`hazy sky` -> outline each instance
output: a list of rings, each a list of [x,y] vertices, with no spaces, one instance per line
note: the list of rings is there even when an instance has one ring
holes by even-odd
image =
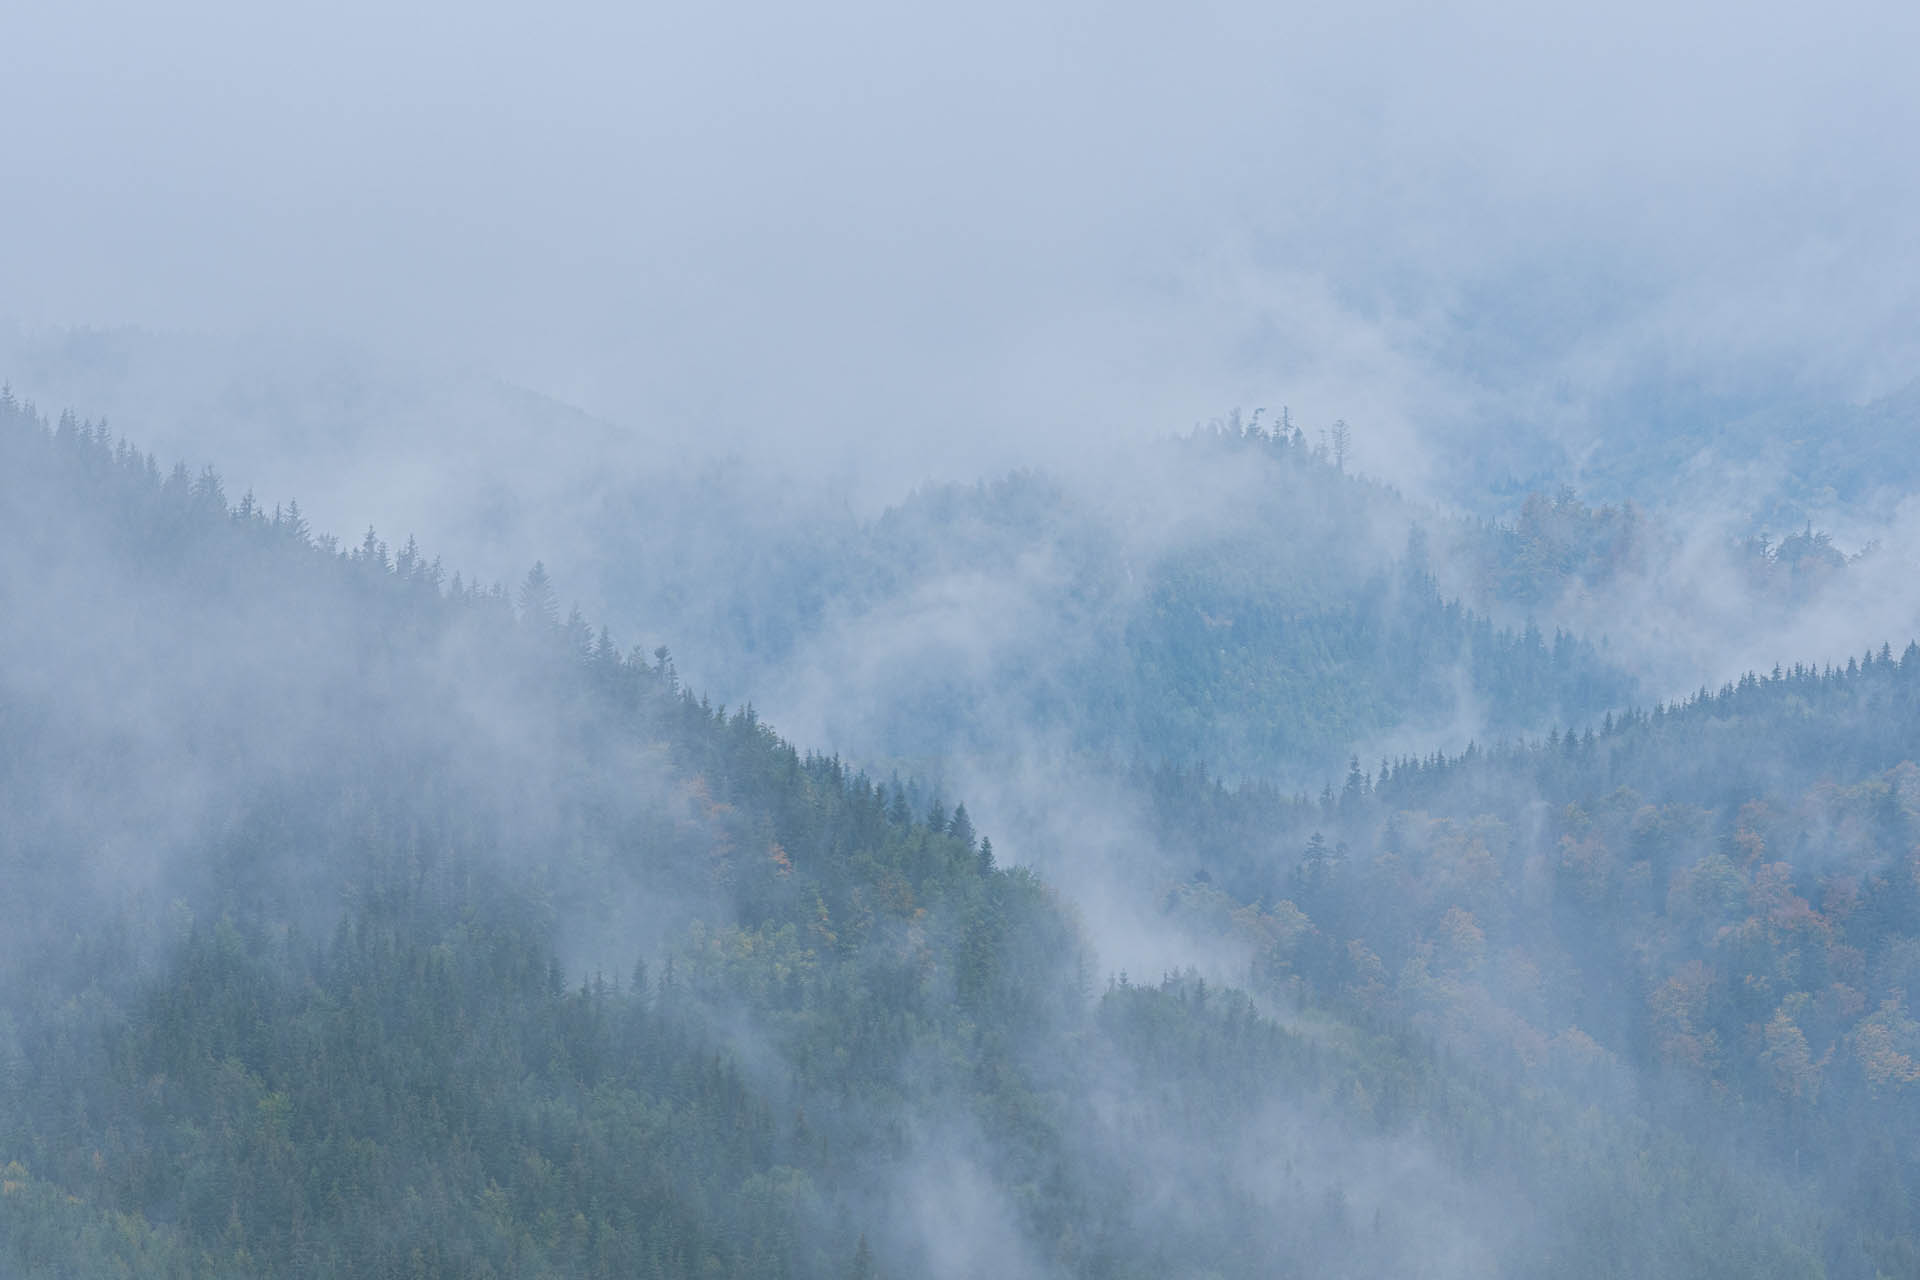
[[[1345,414],[1377,462],[1409,422],[1442,422],[1486,407],[1575,402],[1649,360],[1712,377],[1780,369],[1852,396],[1906,382],[1920,366],[1920,272],[1911,245],[1920,207],[1920,6],[1904,3],[1546,6],[1497,3],[789,5],[107,3],[15,1],[0,11],[1,318],[20,323],[317,332],[486,368],[625,422],[726,440],[772,432],[840,447],[911,452],[962,432],[1011,443],[1088,430],[1160,430],[1285,396],[1319,422]]]

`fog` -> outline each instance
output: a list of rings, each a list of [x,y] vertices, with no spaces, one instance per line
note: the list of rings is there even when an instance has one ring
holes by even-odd
[[[259,1256],[310,1269],[575,1274],[709,1270],[808,1276],[1230,1274],[1626,1274],[1895,1274],[1920,1253],[1910,1186],[1914,1128],[1920,629],[1920,268],[1907,243],[1920,219],[1920,11],[1889,3],[1540,10],[1511,3],[890,8],[373,5],[32,5],[0,14],[0,444],[14,451],[0,560],[0,1084],[0,1274],[94,1210],[244,1275]]]
[[[1231,4],[1169,11],[1139,4],[985,5],[943,16],[873,4],[812,8],[448,5],[276,6],[12,5],[1,27],[0,114],[9,128],[0,312],[29,327],[134,324],[154,330],[323,336],[487,372],[572,403],[648,438],[859,459],[894,480],[1057,457],[1116,434],[1138,436],[1283,394],[1308,421],[1360,423],[1362,462],[1408,483],[1493,427],[1529,422],[1587,441],[1594,408],[1703,385],[1731,396],[1789,386],[1857,400],[1907,382],[1920,336],[1908,232],[1920,189],[1909,151],[1920,103],[1905,63],[1920,21],[1905,4],[1627,6],[1576,14],[1501,3],[1367,4],[1332,11]]]

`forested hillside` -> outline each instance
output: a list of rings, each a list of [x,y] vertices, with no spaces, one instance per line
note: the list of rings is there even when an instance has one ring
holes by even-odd
[[[1732,474],[1742,481],[1735,493],[1753,524],[1782,534],[1809,519],[1824,520],[1842,512],[1858,517],[1883,516],[1902,498],[1914,492],[1920,477],[1907,444],[1920,421],[1920,383],[1911,382],[1861,403],[1780,393],[1720,398],[1671,388],[1608,409],[1616,427],[1597,438],[1577,469],[1562,461],[1563,474],[1577,474],[1582,487],[1615,501],[1627,498],[1672,507],[1696,500],[1713,489],[1713,478]]]
[[[1455,736],[1543,729],[1558,719],[1595,716],[1628,700],[1634,684],[1618,665],[1572,634],[1533,624],[1519,603],[1501,623],[1442,591],[1421,522],[1441,519],[1345,468],[1331,450],[1288,424],[1268,428],[1235,416],[1067,478],[1020,472],[989,483],[929,486],[868,522],[840,512],[799,512],[756,501],[752,475],[729,468],[607,500],[600,519],[600,597],[618,601],[636,625],[693,646],[705,679],[789,709],[837,744],[929,770],[954,757],[1006,749],[1007,739],[1040,740],[1101,759],[1202,765],[1241,776],[1327,775],[1355,744],[1397,733]],[[1447,525],[1448,549],[1468,535]]]
[[[683,685],[667,652],[627,653],[561,609],[542,570],[509,591],[475,588],[414,548],[316,536],[291,506],[268,508],[70,419],[54,425],[0,400],[0,937],[0,1273],[35,1275],[1271,1276],[1910,1275],[1916,1033],[1904,995],[1914,955],[1913,675],[1920,658],[1878,652],[1864,670],[1786,674],[1538,743],[1361,769],[1318,801],[1143,760],[1127,785],[1194,877],[1162,888],[1168,927],[1245,949],[1247,982],[1108,972],[1075,917],[1082,886],[1003,866],[957,797],[789,744],[747,708],[721,709]],[[1185,602],[1258,596],[1204,558],[1173,582]],[[1415,565],[1381,591],[1430,599]],[[1490,690],[1530,678],[1518,661],[1486,670]]]
[[[353,4],[1,3],[0,456],[0,1280],[1274,1280],[1920,1280],[1920,164],[1920,3],[1290,4]]]
[[[1256,988],[1371,1025],[1410,1027],[1491,1075],[1608,1099],[1629,1096],[1667,1131],[1692,1133],[1734,1158],[1794,1172],[1807,1208],[1845,1207],[1823,1226],[1831,1274],[1911,1274],[1920,1263],[1914,1189],[1920,1186],[1920,1032],[1910,994],[1920,988],[1920,643],[1897,655],[1885,644],[1838,668],[1800,664],[1542,741],[1352,768],[1344,790],[1311,800],[1256,788],[1227,789],[1196,774],[1165,771],[1140,776],[1159,837],[1186,852],[1195,876],[1163,890],[1168,914],[1240,938],[1255,956]]]

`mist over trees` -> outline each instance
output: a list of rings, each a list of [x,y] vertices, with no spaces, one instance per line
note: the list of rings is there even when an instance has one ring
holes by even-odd
[[[1113,868],[1202,966],[1148,975],[1105,965],[1076,893],[994,853],[1024,841],[954,794],[787,743],[748,706],[718,707],[685,682],[667,649],[621,651],[536,563],[513,587],[474,585],[414,545],[317,534],[292,502],[273,507],[67,415],[51,423],[11,397],[0,401],[6,597],[4,636],[5,1008],[0,1013],[0,1257],[21,1274],[857,1275],[1482,1274],[1902,1275],[1920,1258],[1911,1199],[1920,1042],[1908,996],[1920,947],[1920,790],[1913,781],[1920,649],[1878,646],[1838,667],[1798,664],[1668,704],[1609,708],[1610,684],[1573,728],[1361,763],[1317,792],[1275,785],[1243,733],[1157,754],[1152,723],[1098,718],[1100,667],[1067,699],[1089,760],[1111,759],[1125,817],[1157,857]],[[1367,579],[1305,547],[1285,577],[1253,580],[1217,530],[1189,539],[1136,596],[1134,699],[1226,688],[1209,606],[1242,610],[1291,581],[1311,603],[1242,642],[1277,675],[1313,669],[1279,638],[1303,627],[1333,660],[1325,684],[1453,666],[1477,643],[1497,658],[1470,676],[1487,702],[1550,718],[1578,672],[1615,682],[1590,648],[1502,630],[1441,596],[1420,535]],[[1037,477],[921,495],[877,526],[910,580],[918,546],[991,568],[1028,546],[1037,520],[1090,565],[1057,581],[1098,587],[1103,561],[1059,489]],[[1353,541],[1342,511],[1385,499],[1300,444],[1239,430],[1180,442],[1329,476],[1318,511],[1276,501],[1336,547]],[[941,727],[990,742],[994,723]],[[1180,648],[1183,625],[1215,652]]]
[[[1154,481],[1019,472],[988,482],[926,487],[869,520],[835,516],[777,522],[747,541],[727,535],[701,508],[733,509],[752,478],[717,474],[674,495],[654,491],[604,502],[601,594],[637,617],[673,617],[704,678],[802,718],[838,748],[927,770],[956,755],[1004,750],[1009,739],[1054,738],[1061,749],[1113,760],[1204,764],[1236,774],[1316,778],[1342,766],[1351,746],[1410,729],[1454,736],[1520,732],[1597,715],[1631,696],[1632,678],[1591,644],[1510,607],[1499,621],[1442,590],[1429,549],[1429,523],[1450,543],[1479,533],[1342,469],[1328,446],[1288,423],[1269,429],[1238,414],[1157,446],[1143,461]]]
[[[1920,1278],[1920,165],[1920,5],[1890,1],[1519,6],[1502,2],[695,5],[19,0],[0,8],[0,1277],[1185,1280],[1330,1277]]]

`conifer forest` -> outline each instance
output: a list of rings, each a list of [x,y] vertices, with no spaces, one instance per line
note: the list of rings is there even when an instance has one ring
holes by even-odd
[[[1555,15],[1492,4],[908,9],[560,5],[62,6],[0,14],[0,611],[0,1279],[1227,1280],[1231,1278],[1906,1280],[1920,1276],[1920,363],[1915,14],[1882,0],[1793,12],[1703,0]]]

